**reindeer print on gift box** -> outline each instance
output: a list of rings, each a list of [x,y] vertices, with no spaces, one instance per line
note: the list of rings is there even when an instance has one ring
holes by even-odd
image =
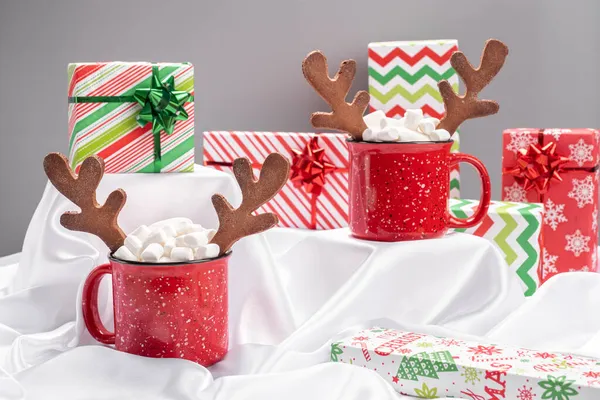
[[[349,133],[348,145],[350,154],[349,192],[349,225],[352,234],[358,238],[383,241],[397,241],[440,237],[450,228],[467,228],[478,224],[486,214],[490,200],[490,181],[485,166],[473,156],[450,152],[452,144],[451,137],[461,123],[469,119],[495,114],[500,108],[495,101],[478,99],[479,92],[487,86],[503,66],[508,50],[501,41],[490,39],[485,46],[479,68],[473,68],[462,52],[455,52],[450,59],[452,65],[466,85],[466,93],[462,96],[454,93],[450,84],[445,80],[438,84],[447,111],[441,121],[434,118],[424,118],[421,110],[407,110],[403,119],[387,118],[381,110],[362,117],[369,102],[369,94],[364,91],[358,92],[351,103],[345,102],[356,70],[356,63],[352,60],[343,61],[334,78],[329,78],[326,57],[318,51],[311,52],[303,62],[302,69],[307,81],[332,109],[330,113],[317,112],[312,115],[311,122],[315,128],[336,130]],[[473,165],[481,176],[482,186],[479,207],[472,217],[462,220],[450,216],[448,209],[450,168],[459,162],[467,162]]]
[[[140,227],[127,237],[118,225],[117,218],[126,201],[126,193],[121,189],[111,192],[103,206],[96,201],[96,191],[104,172],[104,161],[96,156],[87,158],[83,163],[78,176],[73,172],[66,157],[57,153],[51,153],[44,159],[44,168],[49,179],[56,189],[80,208],[81,212],[68,212],[62,215],[61,224],[68,229],[91,233],[103,240],[110,250],[109,262],[92,270],[85,281],[82,297],[83,317],[90,334],[101,343],[112,344],[119,350],[143,356],[184,358],[208,366],[223,359],[228,349],[228,307],[227,268],[233,244],[243,237],[264,231],[277,224],[278,218],[272,213],[253,215],[254,211],[275,196],[288,179],[290,163],[278,153],[270,154],[263,164],[259,179],[255,180],[249,160],[242,158],[234,160],[233,171],[242,193],[242,204],[236,209],[220,194],[213,195],[212,201],[219,220],[218,230],[205,229],[184,218],[178,218]],[[107,274],[112,275],[115,331],[110,333],[103,325],[98,310],[98,293],[100,280]]]

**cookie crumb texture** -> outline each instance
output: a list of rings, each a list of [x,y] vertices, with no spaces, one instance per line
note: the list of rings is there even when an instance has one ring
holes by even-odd
[[[113,289],[120,297],[115,296],[116,346],[120,351],[156,358],[183,358],[207,366],[219,361],[226,355],[228,344],[228,331],[227,264],[224,259],[207,264],[192,264],[177,267],[177,273],[173,275],[173,268],[159,266],[150,268],[146,266],[119,268],[113,269]]]

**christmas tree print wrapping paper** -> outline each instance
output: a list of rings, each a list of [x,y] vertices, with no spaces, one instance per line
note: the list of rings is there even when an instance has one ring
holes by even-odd
[[[474,342],[381,328],[360,331],[340,341],[331,344],[331,361],[347,363],[368,368],[376,372],[394,387],[401,394],[428,399],[449,397],[478,400],[583,400],[600,399],[600,360],[555,352],[537,351],[500,345]]]
[[[558,273],[574,271],[597,271],[598,227],[598,187],[599,131],[592,129],[508,129],[503,132],[503,155],[502,198],[507,201],[543,203],[545,209],[542,227],[541,283]],[[546,192],[541,192],[534,187],[526,187],[528,180],[510,173],[523,157],[523,153],[532,147],[539,148],[555,143],[554,155],[564,157],[564,163],[558,167],[558,174],[562,180],[550,179]]]
[[[534,294],[539,285],[539,268],[541,257],[541,234],[544,211],[543,205],[538,203],[527,203],[491,201],[487,215],[478,225],[470,228],[455,229],[454,231],[468,233],[488,239],[504,256],[509,268],[520,278],[526,297]],[[450,199],[450,214],[458,218],[464,219],[473,215],[479,204],[478,200]]]
[[[444,113],[444,104],[436,83],[442,80],[448,80],[456,92],[459,86],[459,78],[450,63],[450,56],[459,49],[457,40],[424,40],[422,41],[402,41],[370,43],[368,47],[368,56],[369,91],[371,98],[370,105],[371,111],[380,110],[385,112],[388,117],[403,118],[406,109],[421,108],[425,116],[441,119]],[[457,164],[452,169],[450,175],[450,197],[455,198],[460,198],[460,183],[459,168]],[[459,152],[459,132],[453,135],[454,143],[451,150],[455,152]]]
[[[249,157],[257,176],[260,167],[269,153],[276,152],[288,157],[291,163],[290,178],[279,194],[259,209],[259,212],[273,212],[279,216],[279,226],[286,227],[324,230],[346,227],[348,218],[348,151],[345,135],[332,133],[260,132],[234,131],[209,131],[203,133],[204,165],[231,172],[231,167],[234,159],[240,157]]]
[[[194,67],[188,63],[100,62],[96,63],[73,63],[68,65],[68,97],[69,159],[73,168],[78,169],[85,158],[92,155],[98,155],[104,159],[107,173],[123,173],[192,172],[194,167]]]

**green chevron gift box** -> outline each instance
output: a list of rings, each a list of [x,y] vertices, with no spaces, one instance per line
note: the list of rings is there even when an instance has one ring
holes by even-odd
[[[436,84],[442,80],[447,80],[457,93],[459,82],[458,77],[450,62],[451,55],[458,50],[458,42],[454,40],[426,40],[424,41],[402,41],[370,43],[368,47],[368,64],[370,103],[371,111],[380,110],[385,112],[388,117],[402,118],[407,109],[421,108],[425,116],[441,119],[444,113],[444,104]],[[460,198],[460,189],[459,168],[457,164],[451,171],[450,178],[450,198]],[[453,152],[459,152],[459,132],[453,134],[454,144],[452,148]]]
[[[435,336],[426,334],[375,327],[356,332],[331,343],[330,360],[370,369],[376,373],[402,395],[428,399],[441,398],[454,398],[480,400],[600,400],[600,360],[566,353],[541,351],[490,343]]]
[[[520,279],[524,288],[525,295],[530,296],[535,292],[540,283],[539,272],[542,236],[542,224],[544,209],[542,204],[536,203],[527,203],[491,201],[487,216],[477,226],[466,229],[455,229],[455,231],[468,233],[485,238],[492,242],[504,256],[509,268],[514,271]],[[450,199],[450,214],[459,218],[466,218],[474,214],[479,202],[476,200]]]
[[[104,158],[107,173],[129,173],[192,172],[194,167],[194,67],[188,63],[102,62],[98,63],[73,63],[68,65],[68,102],[69,156],[71,167],[77,170],[85,158],[93,154]]]

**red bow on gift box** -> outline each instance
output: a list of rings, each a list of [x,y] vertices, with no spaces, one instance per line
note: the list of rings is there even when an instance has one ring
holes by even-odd
[[[312,137],[303,150],[292,149],[292,159],[290,179],[296,188],[303,188],[306,192],[317,196],[321,194],[327,174],[336,170],[336,166],[326,160],[325,155],[325,149],[318,146],[318,137]]]
[[[537,144],[530,144],[527,149],[520,149],[517,153],[516,165],[512,168],[504,170],[504,173],[514,176],[516,181],[521,184],[526,191],[534,187],[540,194],[546,193],[552,180],[562,181],[560,174],[562,169],[562,165],[568,162],[569,158],[556,154],[556,142],[551,142],[545,145]]]
[[[290,180],[296,188],[302,188],[307,194],[311,195],[310,201],[311,205],[310,216],[311,214],[310,229],[316,229],[317,222],[317,198],[321,194],[326,183],[326,175],[333,172],[346,172],[347,168],[340,168],[329,162],[325,156],[325,149],[320,147],[319,148],[318,137],[312,137],[307,143],[303,150],[293,148]]]

